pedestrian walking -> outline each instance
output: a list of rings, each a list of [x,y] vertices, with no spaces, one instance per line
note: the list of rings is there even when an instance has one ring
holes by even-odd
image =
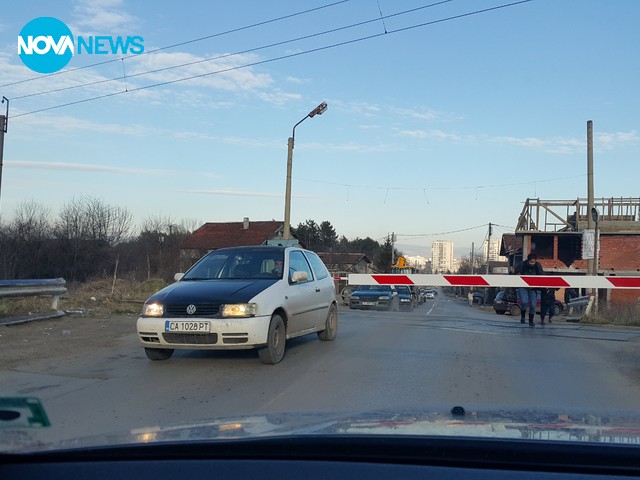
[[[535,327],[534,321],[537,298],[537,290],[534,288],[526,288],[520,287],[518,290],[521,314],[521,323],[524,324],[526,315],[527,307],[529,308],[528,317],[530,327]],[[537,261],[537,257],[535,253],[530,253],[527,257],[527,259],[520,264],[515,272],[521,275],[543,275],[544,273],[541,265]]]
[[[551,323],[555,312],[555,292],[559,289],[555,288],[549,288],[541,290],[541,307],[540,316],[541,320],[540,324],[545,326],[545,317],[548,312],[548,322]]]
[[[471,290],[470,290],[467,296],[468,298],[469,306],[471,307],[473,303],[473,294]]]

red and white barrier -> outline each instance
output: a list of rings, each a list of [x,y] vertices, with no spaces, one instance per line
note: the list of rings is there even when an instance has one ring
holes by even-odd
[[[640,276],[580,276],[540,275],[536,276],[502,275],[495,274],[485,275],[408,274],[407,274],[348,274],[348,285],[405,285],[438,286],[494,287],[557,288],[586,288],[609,289],[640,289]]]

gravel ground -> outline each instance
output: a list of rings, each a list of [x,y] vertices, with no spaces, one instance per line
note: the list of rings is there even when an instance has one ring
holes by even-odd
[[[137,315],[109,315],[94,317],[67,315],[59,318],[40,320],[14,325],[0,325],[0,370],[8,370],[15,369],[35,361],[46,359],[53,361],[57,358],[73,356],[80,356],[94,350],[108,348],[116,344],[119,338],[131,334],[135,334]]]

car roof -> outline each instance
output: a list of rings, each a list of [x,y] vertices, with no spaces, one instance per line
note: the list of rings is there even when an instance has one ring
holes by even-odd
[[[288,248],[293,248],[279,245],[255,245],[253,246],[240,246],[226,247],[214,250],[213,252],[223,252],[246,251],[255,251],[278,252],[284,252]]]

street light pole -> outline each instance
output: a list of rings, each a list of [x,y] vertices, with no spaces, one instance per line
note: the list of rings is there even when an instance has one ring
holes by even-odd
[[[285,201],[284,224],[283,240],[287,240],[291,239],[290,228],[291,189],[292,166],[295,132],[296,127],[308,118],[312,118],[316,115],[320,115],[326,111],[328,107],[326,102],[323,102],[315,108],[297,123],[293,126],[292,135],[288,140],[287,170],[286,181]]]
[[[599,213],[596,207],[591,207],[591,217],[595,225],[594,242],[593,272],[591,273],[595,276],[599,275],[598,274],[599,262],[599,251],[598,253],[599,245],[598,239],[599,229]],[[598,310],[598,290],[597,288],[593,290],[595,298],[594,301],[594,309],[597,316]]]
[[[4,135],[7,131],[8,126],[9,102],[7,98],[3,96],[2,99],[2,103],[6,103],[6,115],[0,115],[0,191],[1,193],[2,179],[3,158],[4,146]]]

